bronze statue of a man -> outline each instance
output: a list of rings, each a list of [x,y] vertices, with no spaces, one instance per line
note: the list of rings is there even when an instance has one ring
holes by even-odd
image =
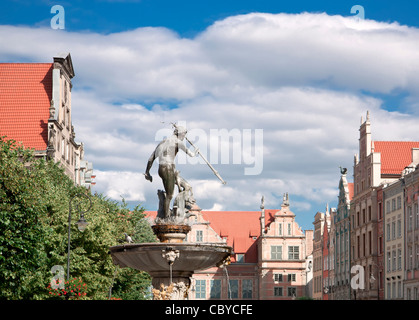
[[[176,126],[173,135],[159,143],[159,144],[151,155],[148,161],[145,174],[145,178],[150,181],[152,181],[152,177],[149,172],[155,159],[159,158],[159,166],[158,173],[162,180],[166,194],[163,205],[163,210],[166,219],[170,216],[170,203],[173,197],[176,180],[175,163],[174,163],[177,153],[180,149],[190,156],[193,157],[198,155],[198,149],[193,152],[186,148],[185,144],[183,142],[187,132],[186,128],[180,126]]]

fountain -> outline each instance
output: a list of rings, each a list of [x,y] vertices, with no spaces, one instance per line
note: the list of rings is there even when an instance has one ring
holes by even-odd
[[[199,209],[193,196],[192,187],[179,175],[179,171],[175,170],[174,160],[177,152],[180,148],[191,156],[200,155],[225,185],[224,181],[193,144],[186,138],[189,143],[196,149],[194,153],[185,147],[182,140],[186,137],[186,128],[174,125],[175,129],[173,136],[164,140],[158,145],[148,161],[145,175],[146,179],[152,181],[152,177],[149,172],[155,159],[159,157],[159,175],[162,179],[166,191],[158,190],[159,206],[155,223],[152,227],[153,231],[161,242],[157,243],[130,243],[111,247],[110,251],[114,264],[120,266],[148,272],[152,278],[153,291],[153,300],[182,300],[187,299],[192,277],[195,271],[204,270],[214,266],[223,267],[229,263],[233,248],[224,244],[214,243],[189,243],[184,241],[191,228],[185,221]],[[173,203],[173,208],[169,208],[175,187],[176,185],[179,191]]]

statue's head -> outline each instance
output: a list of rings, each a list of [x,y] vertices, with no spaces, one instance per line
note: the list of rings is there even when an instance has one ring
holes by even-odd
[[[186,135],[187,131],[185,127],[180,126],[176,126],[174,132],[174,134],[178,136],[178,138],[182,140]]]

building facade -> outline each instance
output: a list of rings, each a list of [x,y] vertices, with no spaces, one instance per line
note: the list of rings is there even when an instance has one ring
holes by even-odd
[[[403,189],[401,180],[398,180],[385,187],[383,191],[385,203],[384,207],[385,213],[384,225],[385,243],[385,247],[384,251],[385,255],[385,270],[384,268],[385,281],[384,286],[387,300],[394,299],[403,299],[403,295],[404,265],[404,222]]]
[[[295,220],[295,215],[290,209],[288,195],[286,193],[280,210],[273,212],[273,218],[269,219],[265,227],[261,224],[261,235],[258,241],[258,261],[259,283],[259,299],[267,300],[278,299],[294,299],[298,297],[306,296],[306,287],[310,262],[306,260],[312,253],[312,239],[313,235],[311,230],[305,232],[300,228]],[[263,208],[261,220],[267,219]]]
[[[354,159],[354,196],[351,202],[350,210],[351,214],[351,266],[362,266],[365,276],[361,285],[361,289],[357,289],[354,295],[354,299],[378,299],[378,291],[374,283],[369,281],[369,277],[377,263],[377,220],[375,215],[376,211],[376,196],[375,187],[379,186],[381,182],[380,169],[381,169],[380,154],[373,151],[369,114],[366,121],[362,123],[360,128],[359,153]]]
[[[377,189],[377,207],[378,213],[377,211],[378,218],[377,223],[378,249],[377,262],[378,266],[377,270],[378,278],[377,277],[378,285],[378,300],[385,300],[385,286],[384,282],[385,276],[384,278],[385,270],[385,254],[384,247],[385,243],[384,230],[384,194],[383,190],[385,185],[380,185]]]
[[[323,292],[323,258],[322,247],[324,227],[325,221],[325,214],[321,212],[317,212],[315,216],[313,224],[314,226],[313,254],[313,290],[312,297],[316,300],[321,300]]]
[[[331,290],[330,290],[332,282],[332,275],[330,274],[331,264],[331,252],[330,248],[331,244],[331,239],[330,235],[331,231],[331,217],[328,208],[326,208],[325,218],[325,222],[323,226],[323,233],[321,245],[322,253],[322,300],[328,300],[331,295]]]
[[[372,141],[371,136],[371,125],[368,111],[365,122],[361,120],[359,144],[359,154],[354,157],[354,196],[351,202],[351,265],[361,266],[365,270],[364,285],[364,290],[357,289],[356,296],[359,299],[378,299],[380,290],[378,278],[380,273],[384,272],[378,262],[378,243],[379,239],[378,230],[379,202],[377,197],[380,185],[384,185],[389,184],[401,178],[403,169],[412,162],[412,148],[418,148],[419,142]]]
[[[351,270],[350,259],[350,224],[349,220],[350,214],[350,202],[353,196],[353,183],[348,183],[347,178],[347,171],[345,168],[342,172],[339,184],[339,189],[338,204],[336,214],[333,218],[335,227],[334,233],[335,249],[334,259],[335,271],[335,277],[334,300],[350,300],[351,289],[350,285],[351,277],[350,268]]]
[[[419,191],[419,169],[418,162],[419,150],[412,150],[413,163],[410,166],[409,172],[403,177],[402,181],[403,187],[405,228],[404,237],[405,238],[404,249],[405,258],[404,260],[405,266],[403,296],[405,300],[419,300],[419,203],[418,199]]]
[[[72,84],[71,80],[75,75],[72,62],[71,55],[67,55],[54,57],[52,63],[0,63],[0,135],[16,141],[25,147],[33,149],[35,156],[53,160],[61,165],[68,176],[78,185],[82,185],[88,188],[94,183],[93,165],[84,159],[84,144],[75,142],[75,131],[71,121],[72,109],[71,98]]]

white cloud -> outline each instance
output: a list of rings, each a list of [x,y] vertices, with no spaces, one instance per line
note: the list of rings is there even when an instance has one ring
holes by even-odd
[[[267,207],[279,207],[284,191],[297,197],[294,210],[310,211],[320,204],[336,201],[340,165],[351,170],[358,143],[360,118],[370,109],[373,139],[390,140],[417,140],[418,113],[390,112],[383,110],[381,96],[396,92],[406,92],[404,110],[415,110],[419,95],[419,29],[399,25],[320,14],[267,14],[256,13],[231,17],[217,22],[193,39],[184,39],[166,28],[143,28],[107,35],[83,32],[79,33],[39,28],[0,26],[0,40],[9,45],[0,47],[0,61],[35,61],[50,62],[57,52],[71,52],[76,75],[73,80],[72,113],[77,141],[83,141],[88,159],[94,163],[97,184],[94,189],[117,200],[122,196],[131,201],[144,202],[148,210],[157,209],[157,189],[162,188],[156,163],[151,171],[155,181],[150,184],[143,176],[147,160],[157,144],[155,137],[158,130],[170,128],[170,121],[184,121],[190,130],[201,129],[207,135],[214,129],[238,129],[242,134],[245,129],[263,129],[263,171],[257,176],[244,176],[245,164],[213,164],[227,183],[223,186],[205,164],[178,164],[182,176],[192,184],[197,201],[201,207],[222,210],[258,210],[261,196],[265,195]],[[209,155],[212,150],[204,144],[199,147]],[[202,135],[192,138],[202,144],[205,140]]]

